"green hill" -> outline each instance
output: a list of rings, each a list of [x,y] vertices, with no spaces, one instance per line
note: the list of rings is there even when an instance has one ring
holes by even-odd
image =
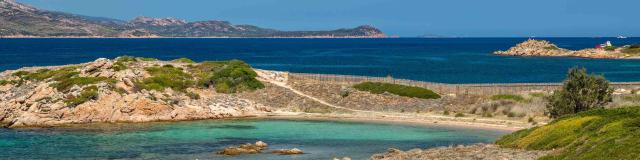
[[[626,159],[640,159],[640,107],[628,107],[630,108],[606,109],[598,109],[560,118],[547,125],[543,126],[519,131],[501,138],[497,143],[503,147],[536,150],[554,150],[551,155],[541,158],[542,159],[585,159],[592,160],[613,159],[617,160]]]

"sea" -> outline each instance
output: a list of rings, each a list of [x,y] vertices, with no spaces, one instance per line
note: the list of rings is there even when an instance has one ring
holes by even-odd
[[[255,68],[300,73],[315,73],[385,77],[390,76],[395,78],[455,84],[480,83],[522,83],[561,82],[570,68],[583,67],[592,73],[605,76],[609,81],[620,82],[640,81],[640,59],[595,59],[568,57],[518,57],[492,55],[494,51],[505,50],[529,38],[397,38],[375,39],[311,39],[243,38],[165,38],[143,39],[52,39],[40,38],[38,39],[0,39],[0,71],[16,69],[23,67],[59,65],[87,62],[100,58],[113,58],[123,55],[158,58],[164,60],[169,60],[185,57],[198,61],[215,61],[235,59],[246,61]],[[536,38],[550,41],[563,48],[574,49],[592,48],[599,44],[609,41],[618,46],[640,43],[640,38],[631,38],[621,39],[613,38]]]
[[[349,157],[356,160],[367,159],[374,154],[386,152],[388,148],[396,148],[406,150],[417,148],[427,148],[479,143],[491,143],[501,136],[507,134],[507,131],[436,126],[407,125],[387,123],[371,123],[328,121],[249,119],[241,120],[205,120],[201,121],[109,124],[87,124],[73,127],[28,129],[12,129],[0,128],[0,159],[173,159],[268,160],[324,160],[336,158]],[[215,154],[226,147],[249,143],[254,143],[262,140],[270,145],[262,154],[256,154],[236,156],[226,156]],[[274,150],[300,148],[306,153],[301,155],[285,156],[270,153]]]

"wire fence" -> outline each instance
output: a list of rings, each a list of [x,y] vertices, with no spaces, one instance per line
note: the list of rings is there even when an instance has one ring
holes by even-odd
[[[490,95],[503,94],[515,94],[525,92],[537,92],[552,91],[558,89],[563,83],[498,83],[476,84],[450,84],[429,82],[403,79],[398,79],[390,77],[374,77],[362,76],[344,75],[322,74],[296,73],[288,73],[288,80],[312,80],[351,85],[363,82],[380,82],[413,86],[427,88],[441,94],[486,94]],[[640,82],[616,82],[610,84],[616,89],[620,89],[631,90],[640,88]]]

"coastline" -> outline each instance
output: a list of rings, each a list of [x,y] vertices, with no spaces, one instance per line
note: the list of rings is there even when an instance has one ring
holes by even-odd
[[[325,114],[299,113],[292,114],[280,114],[266,115],[251,117],[244,117],[248,119],[266,119],[299,120],[335,121],[340,122],[372,123],[390,124],[411,125],[430,127],[446,127],[468,129],[475,129],[492,130],[508,132],[512,132],[532,127],[531,125],[518,123],[513,123],[514,121],[510,124],[504,120],[483,118],[482,120],[487,120],[496,122],[505,121],[505,124],[485,123],[462,118],[449,117],[433,115],[414,116],[404,115],[405,116],[397,115],[380,115],[370,116],[354,114]]]

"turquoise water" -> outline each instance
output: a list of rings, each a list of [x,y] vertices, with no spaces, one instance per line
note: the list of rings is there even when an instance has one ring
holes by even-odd
[[[347,156],[357,159],[366,159],[375,153],[380,153],[391,147],[403,149],[422,148],[486,142],[491,142],[507,132],[500,131],[409,125],[322,121],[282,120],[215,120],[184,122],[133,124],[102,124],[79,128],[35,129],[0,129],[0,159],[328,159]],[[225,147],[245,143],[252,143],[260,139],[270,144],[269,149],[298,148],[304,150],[307,154],[291,156],[283,156],[266,153],[255,155],[246,155],[233,157],[216,155],[215,153]]]
[[[179,39],[0,39],[0,71],[29,66],[55,65],[72,64],[91,61],[101,57],[112,58],[122,55],[152,57],[168,60],[187,57],[196,61],[240,59],[246,61],[256,68],[295,72],[356,75],[385,77],[389,75],[397,78],[446,83],[508,83],[531,82],[560,82],[564,79],[569,68],[576,66],[585,67],[591,72],[604,75],[609,80],[619,82],[640,81],[640,60],[627,60],[593,59],[562,57],[520,57],[498,56],[491,54],[497,50],[504,50],[528,38],[433,38],[349,39],[190,39],[177,38]],[[541,38],[552,42],[563,48],[576,49],[590,48],[609,40],[615,45],[640,44],[640,38],[617,39],[613,38]]]

